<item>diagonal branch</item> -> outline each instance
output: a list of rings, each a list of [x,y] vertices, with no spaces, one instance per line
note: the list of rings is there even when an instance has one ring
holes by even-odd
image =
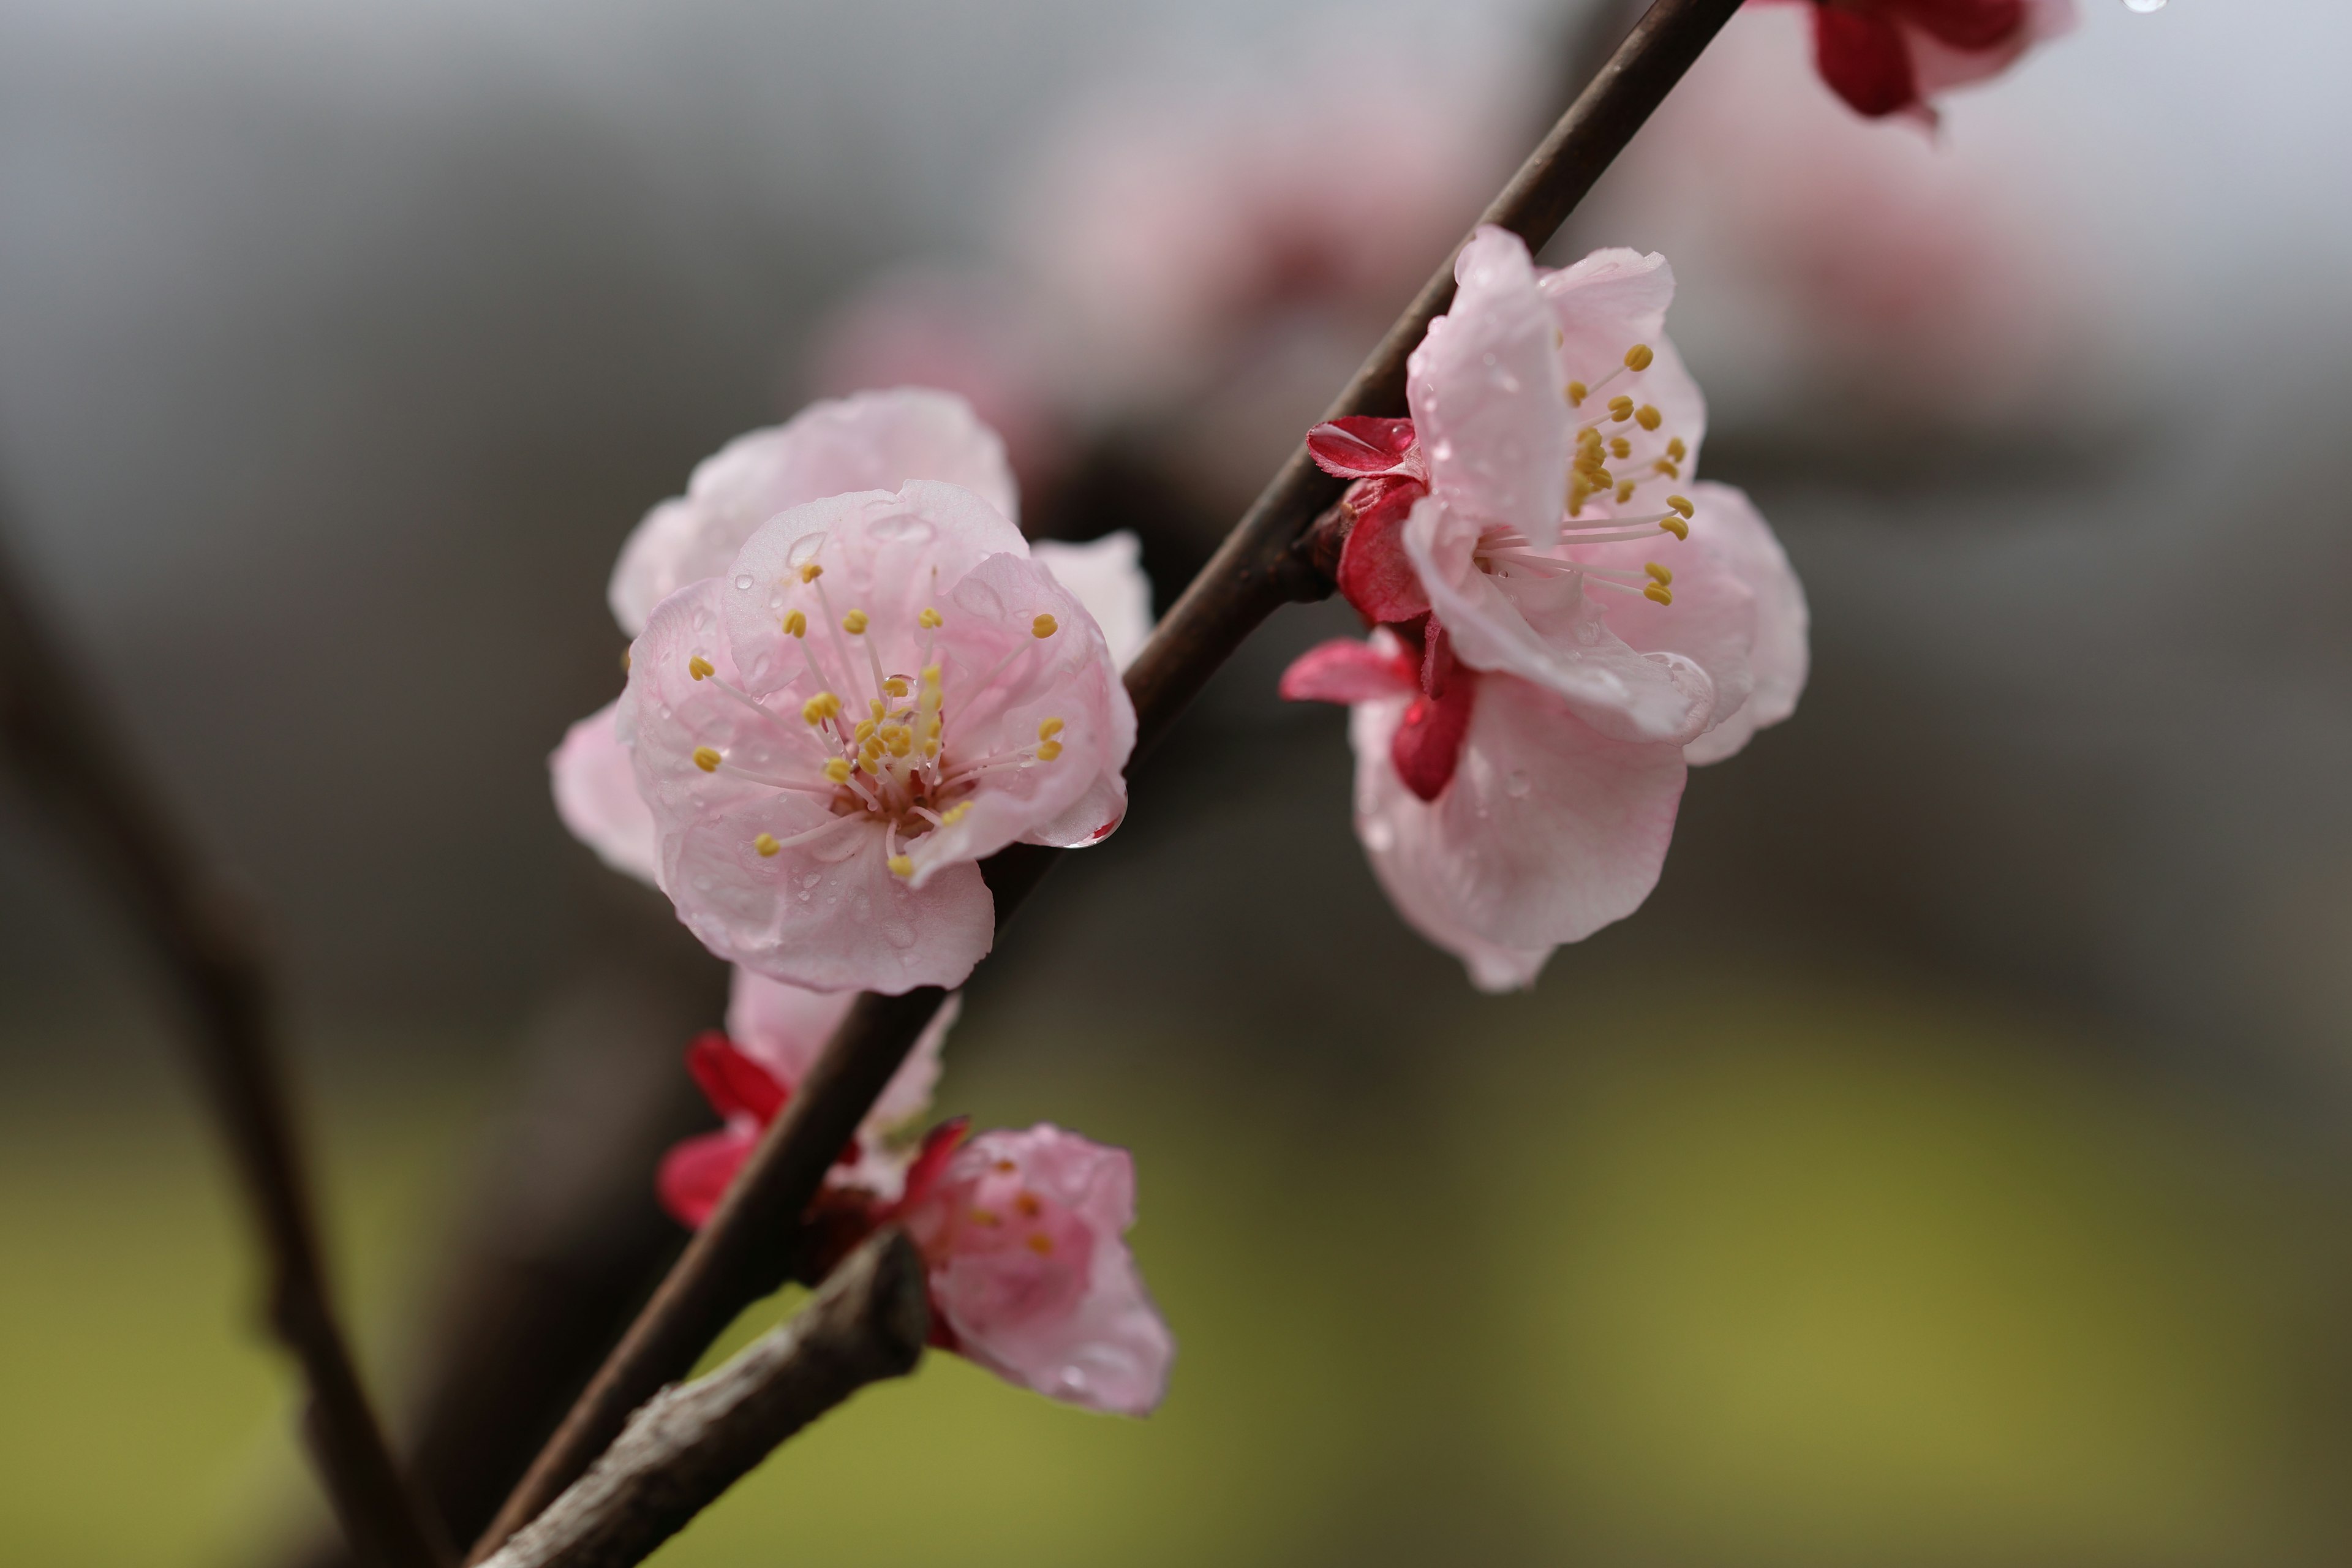
[[[193,1057],[240,1179],[269,1265],[268,1317],[276,1334],[299,1359],[310,1394],[305,1424],[336,1513],[362,1559],[377,1568],[436,1568],[450,1555],[404,1484],[368,1401],[333,1309],[318,1247],[313,1208],[277,1061],[278,1044],[269,989],[249,916],[186,844],[100,718],[100,705],[72,658],[47,635],[7,561],[0,556],[0,746],[113,895],[169,978],[188,1017]]]
[[[742,1307],[785,1277],[800,1220],[822,1177],[945,997],[928,987],[901,996],[863,995],[722,1202],[567,1416],[475,1550],[477,1562],[537,1513],[616,1436],[631,1409],[683,1372]],[[1343,484],[1317,470],[1301,444],[1165,617],[1125,677],[1139,719],[1138,758],[1153,746],[1240,644],[1283,604],[1327,597],[1331,585],[1302,547],[1315,518],[1338,499]],[[1741,0],[1657,0],[1481,217],[1540,249],[1736,11]],[[1406,359],[1454,294],[1451,255],[1328,410],[1325,417],[1403,413]],[[1018,845],[985,865],[1000,923],[1012,916],[1060,852]]]
[[[923,1353],[929,1324],[923,1264],[912,1244],[895,1227],[872,1237],[838,1268],[802,1313],[771,1331],[705,1378],[665,1390],[635,1413],[620,1437],[597,1463],[489,1560],[486,1568],[632,1568],[788,1438],[870,1383],[909,1373]]]

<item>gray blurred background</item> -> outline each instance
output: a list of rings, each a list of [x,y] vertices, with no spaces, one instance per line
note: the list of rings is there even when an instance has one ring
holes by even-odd
[[[1351,841],[1340,721],[1273,699],[1283,660],[1350,624],[1343,605],[1285,613],[1139,776],[1127,828],[1062,870],[976,981],[944,1108],[1069,1121],[1140,1152],[1143,1259],[1186,1347],[1169,1412],[1116,1429],[940,1370],[821,1427],[671,1550],[678,1562],[767,1562],[787,1539],[893,1561],[1525,1562],[2323,1563],[2347,1542],[2352,1108],[2352,110],[2338,85],[2352,16],[2288,0],[2179,0],[2153,16],[2085,0],[2082,30],[1950,105],[1939,132],[1853,121],[1811,75],[1795,8],[1743,16],[1554,248],[1662,247],[1683,282],[1672,328],[1713,402],[1706,473],[1755,493],[1812,596],[1815,679],[1795,721],[1692,782],[1664,883],[1642,914],[1557,959],[1531,996],[1489,1002],[1390,915]],[[335,1215],[389,1402],[421,1409],[467,1237],[529,1230],[528,1187],[662,1245],[632,1170],[607,1170],[604,1117],[654,1152],[696,1117],[670,1066],[722,983],[654,894],[607,873],[553,818],[542,759],[619,681],[604,581],[627,529],[719,443],[823,392],[922,368],[858,327],[922,277],[1017,300],[1055,348],[1022,382],[1045,436],[1018,447],[1034,527],[1076,537],[1139,526],[1165,601],[1552,113],[1610,18],[1538,0],[1447,5],[305,5],[245,0],[101,6],[0,4],[0,459],[24,560],[182,813],[264,906],[296,1015]],[[309,1529],[274,1366],[244,1334],[243,1262],[143,970],[22,800],[0,792],[0,1536],[47,1563],[239,1561]],[[1122,336],[1151,285],[1087,266],[1086,204],[1139,198],[1068,173],[1073,148],[1202,144],[1223,124],[1264,156],[1344,157],[1360,125],[1262,107],[1369,100],[1444,153],[1366,254],[1228,304],[1211,350],[1160,364]],[[152,1508],[106,1508],[97,1473],[129,1459],[159,1479]]]

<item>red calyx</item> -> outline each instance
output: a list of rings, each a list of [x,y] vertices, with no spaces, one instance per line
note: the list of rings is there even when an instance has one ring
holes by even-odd
[[[1391,761],[1403,783],[1422,801],[1434,801],[1445,789],[1458,767],[1476,696],[1477,674],[1454,659],[1445,630],[1433,617],[1426,623],[1428,633],[1422,669],[1423,694],[1409,705],[1391,742]]]
[[[1886,0],[1887,8],[1899,17],[1951,48],[1974,52],[1990,50],[2010,43],[2026,24],[2025,0]]]
[[[1814,6],[1814,37],[1817,66],[1825,81],[1858,113],[1874,118],[1899,112],[1919,102],[1910,55],[1895,23],[1881,14],[1824,4]]]

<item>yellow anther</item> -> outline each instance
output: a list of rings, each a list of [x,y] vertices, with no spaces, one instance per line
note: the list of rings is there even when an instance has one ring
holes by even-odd
[[[1014,1206],[1023,1217],[1036,1218],[1042,1212],[1042,1202],[1034,1193],[1024,1190],[1016,1198]]]
[[[802,610],[794,609],[785,616],[782,624],[782,631],[795,638],[803,637],[807,630],[807,618]]]
[[[707,773],[715,772],[722,761],[721,753],[713,748],[703,746],[696,749],[692,754],[692,759],[698,767]]]
[[[1663,422],[1662,413],[1654,405],[1644,405],[1636,409],[1636,421],[1645,431],[1656,431]]]
[[[956,805],[941,815],[940,826],[953,826],[971,811],[971,804],[969,800]]]
[[[1673,580],[1674,574],[1670,569],[1659,563],[1652,562],[1644,563],[1643,571],[1660,585],[1670,585]]]
[[[940,743],[935,740],[928,740],[923,744],[921,749],[924,756],[928,760],[934,759],[940,754]]]
[[[1565,389],[1568,402],[1572,406],[1579,406],[1589,394],[1589,387],[1583,382],[1571,380]]]
[[[1687,456],[1687,448],[1682,438],[1678,437],[1670,439],[1665,449],[1668,458],[1678,463]]]
[[[971,1211],[971,1218],[974,1223],[988,1226],[995,1226],[1002,1223],[1001,1216],[994,1212],[987,1209],[976,1207]]]
[[[937,664],[933,664],[925,668],[921,672],[921,681],[926,688],[938,689],[942,683],[942,667]]]
[[[621,656],[621,668],[625,675],[631,669],[633,659],[633,649],[625,648]]]
[[[859,721],[853,733],[853,742],[861,743],[866,742],[875,734],[877,727],[877,721],[871,719]]]
[[[938,611],[931,607],[925,607],[918,616],[918,625],[926,629],[936,629],[943,624],[943,619]]]
[[[1579,450],[1599,451],[1605,443],[1597,427],[1586,426],[1579,429],[1576,438]]]
[[[1062,743],[1057,741],[1046,740],[1039,742],[1035,748],[1034,754],[1037,760],[1043,762],[1050,762],[1058,758],[1064,749]]]
[[[868,617],[864,610],[853,608],[844,616],[841,623],[844,630],[852,636],[864,634],[868,625]]]
[[[1654,463],[1654,468],[1655,472],[1670,479],[1679,479],[1682,472],[1675,462],[1663,458]]]
[[[1041,613],[1033,619],[1032,628],[1033,636],[1040,640],[1053,637],[1058,631],[1058,623],[1051,614]]]
[[[1630,502],[1633,499],[1636,487],[1633,481],[1622,481],[1618,484],[1615,493],[1616,501],[1620,504]]]
[[[914,866],[910,858],[902,854],[890,858],[887,863],[888,868],[891,873],[902,879],[910,879],[914,870]]]
[[[1040,722],[1037,731],[1038,738],[1042,741],[1053,739],[1065,729],[1065,721],[1057,717],[1049,717]]]
[[[812,561],[803,564],[799,570],[800,580],[803,584],[811,583],[823,574],[824,568],[817,562]]]
[[[1654,358],[1653,351],[1648,345],[1637,344],[1626,352],[1623,363],[1629,370],[1638,373],[1648,369]]]
[[[1695,507],[1693,502],[1680,494],[1673,494],[1666,498],[1666,505],[1685,519],[1689,519],[1695,516]]]
[[[1654,582],[1642,590],[1644,597],[1662,605],[1670,605],[1674,600],[1671,589],[1661,584]]]
[[[779,852],[782,847],[779,841],[768,833],[762,832],[753,839],[753,847],[757,854],[763,858],[772,858]]]
[[[715,668],[706,658],[697,655],[689,658],[688,668],[692,679],[698,682],[706,678],[715,674]]]
[[[941,716],[933,713],[927,721],[925,730],[927,735],[935,740],[940,735],[943,722]]]
[[[1672,533],[1679,540],[1686,541],[1689,533],[1688,525],[1680,517],[1669,515],[1661,521],[1660,526],[1663,531]]]
[[[824,764],[823,771],[827,779],[835,784],[844,784],[847,783],[854,770],[848,759],[835,756]]]
[[[1621,436],[1611,439],[1608,443],[1608,449],[1611,456],[1619,459],[1630,458],[1632,449],[1630,440]]]
[[[1612,420],[1619,422],[1626,421],[1633,416],[1635,406],[1631,396],[1621,395],[1612,399],[1608,406]]]
[[[1565,336],[1563,329],[1556,327],[1554,335],[1555,339],[1555,348],[1564,347]]]
[[[1054,1250],[1054,1243],[1050,1236],[1042,1231],[1034,1232],[1027,1237],[1026,1244],[1030,1249],[1041,1256],[1049,1256]]]
[[[887,705],[881,699],[870,699],[868,704],[871,717],[878,722],[886,717],[887,710]]]
[[[839,712],[841,708],[840,698],[828,691],[823,691],[805,701],[802,710],[804,721],[812,725],[821,724]]]
[[[891,698],[904,698],[908,694],[909,686],[906,678],[899,676],[892,676],[884,682],[884,689]]]
[[[1580,472],[1572,478],[1568,490],[1567,510],[1570,516],[1580,515],[1582,506],[1592,493],[1592,488]]]

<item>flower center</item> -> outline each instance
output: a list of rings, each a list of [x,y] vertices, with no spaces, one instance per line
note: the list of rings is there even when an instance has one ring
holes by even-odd
[[[786,792],[816,795],[825,802],[830,820],[781,839],[763,831],[751,843],[762,858],[856,825],[882,827],[888,868],[904,878],[915,870],[906,848],[964,816],[990,776],[1055,761],[1063,752],[1063,719],[1045,718],[1030,744],[979,754],[957,748],[957,737],[994,715],[1004,690],[998,679],[1061,628],[1050,613],[1034,616],[1026,637],[977,679],[958,679],[952,693],[933,644],[945,617],[928,605],[916,617],[917,669],[887,671],[874,644],[872,617],[859,607],[837,615],[822,581],[823,568],[813,561],[799,567],[799,582],[811,591],[832,658],[820,654],[806,609],[792,608],[782,619],[782,629],[798,643],[816,692],[799,706],[798,724],[718,676],[711,662],[697,654],[688,663],[692,679],[709,681],[793,738],[806,764],[775,775],[738,765],[714,746],[699,746],[693,754],[697,766]]]
[[[1575,452],[1566,483],[1565,517],[1555,551],[1540,551],[1519,531],[1496,525],[1483,531],[1473,552],[1476,565],[1492,575],[1553,577],[1575,573],[1595,585],[1642,595],[1662,605],[1672,605],[1673,571],[1661,563],[1648,562],[1638,571],[1593,565],[1557,552],[1572,546],[1654,538],[1661,532],[1686,541],[1695,504],[1678,493],[1664,494],[1662,510],[1641,510],[1642,500],[1658,507],[1660,492],[1681,477],[1689,448],[1681,436],[1666,428],[1662,410],[1628,391],[1612,396],[1576,427]],[[1570,407],[1580,411],[1622,376],[1636,384],[1656,359],[1652,347],[1636,343],[1613,368],[1591,383],[1571,379],[1563,390]],[[1636,510],[1631,514],[1606,515],[1578,523],[1589,504]]]

